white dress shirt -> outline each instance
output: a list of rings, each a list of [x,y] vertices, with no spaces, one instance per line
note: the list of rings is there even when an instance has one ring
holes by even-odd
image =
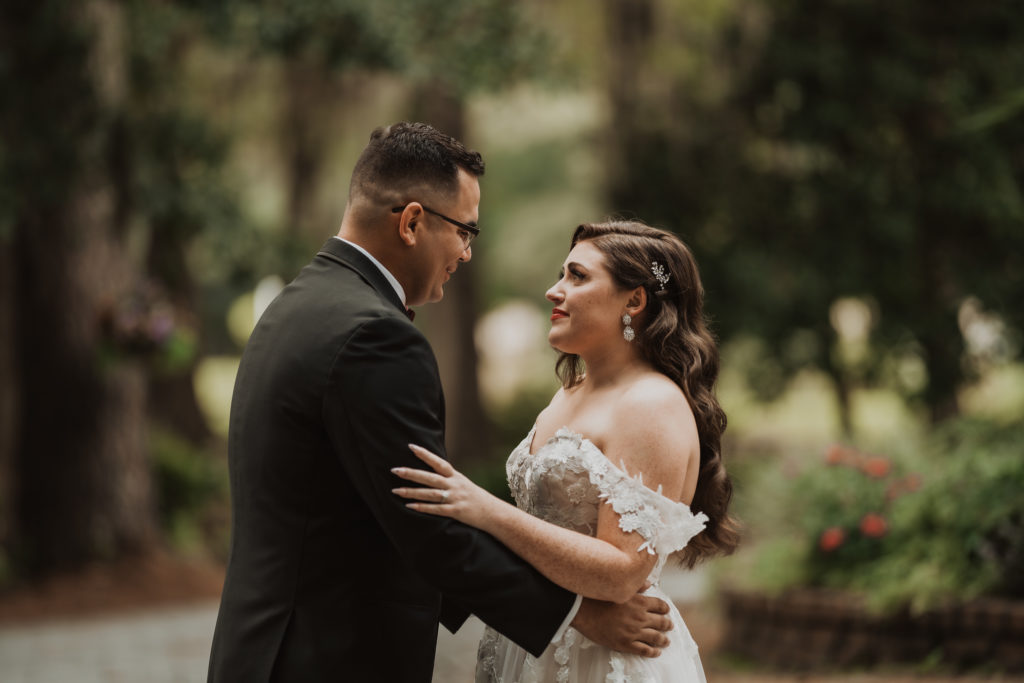
[[[406,304],[406,296],[403,287],[388,269],[376,259],[373,255],[360,245],[335,235],[334,238],[346,243],[356,249],[369,259],[381,272],[394,289],[404,307]]]

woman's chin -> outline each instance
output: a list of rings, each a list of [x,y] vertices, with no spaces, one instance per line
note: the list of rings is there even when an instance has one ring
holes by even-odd
[[[563,335],[557,334],[554,330],[550,330],[548,337],[548,341],[550,346],[557,351],[564,353],[573,353],[565,342]]]

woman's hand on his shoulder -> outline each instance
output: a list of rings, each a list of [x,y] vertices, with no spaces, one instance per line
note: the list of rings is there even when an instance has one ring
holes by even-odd
[[[494,505],[501,502],[455,469],[448,461],[417,445],[410,444],[409,448],[418,458],[431,467],[433,471],[414,468],[396,467],[391,470],[398,477],[422,486],[393,488],[393,493],[410,501],[406,506],[418,512],[452,518],[474,527],[486,530]]]

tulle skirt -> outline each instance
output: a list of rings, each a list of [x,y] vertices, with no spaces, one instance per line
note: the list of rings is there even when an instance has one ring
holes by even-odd
[[[646,594],[659,597],[669,603],[673,629],[668,634],[671,644],[655,659],[615,652],[594,643],[570,626],[560,640],[549,645],[539,658],[533,656],[511,641],[488,627],[480,641],[475,681],[479,683],[706,683],[696,644],[676,608],[668,598],[656,588],[650,588]]]

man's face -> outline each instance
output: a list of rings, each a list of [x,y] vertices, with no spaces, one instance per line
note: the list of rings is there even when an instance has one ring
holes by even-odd
[[[443,296],[443,286],[450,278],[461,262],[469,261],[472,256],[471,247],[466,247],[459,228],[440,217],[424,212],[418,220],[421,224],[414,253],[414,276],[406,293],[408,305],[412,306],[441,300]],[[474,226],[478,219],[480,195],[479,180],[474,176],[459,168],[458,191],[454,199],[437,206],[432,202],[430,208],[454,219]]]

